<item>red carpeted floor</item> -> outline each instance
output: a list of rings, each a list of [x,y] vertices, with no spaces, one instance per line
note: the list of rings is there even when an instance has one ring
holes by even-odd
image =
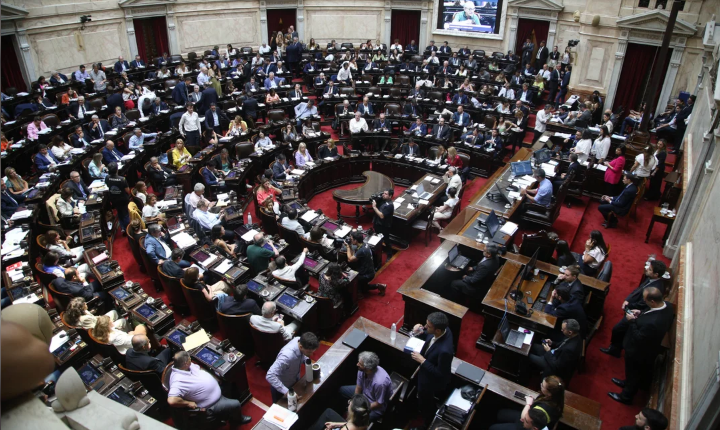
[[[626,406],[615,402],[608,397],[607,391],[617,391],[611,381],[612,377],[624,377],[623,360],[610,357],[599,352],[599,348],[608,345],[612,326],[622,315],[620,306],[626,295],[637,286],[649,254],[656,254],[661,258],[661,240],[665,226],[657,225],[648,245],[644,243],[646,230],[652,215],[654,202],[642,202],[638,207],[636,220],[631,220],[626,228],[622,221],[620,228],[608,230],[601,228],[602,218],[597,209],[598,203],[585,198],[574,203],[571,208],[564,207],[552,230],[569,243],[573,251],[582,252],[585,241],[593,229],[600,229],[612,248],[610,258],[614,266],[610,295],[606,301],[604,321],[588,348],[584,373],[575,375],[570,386],[571,391],[601,402],[601,417],[604,429],[613,429],[633,422],[633,417],[648,399],[646,393],[637,396],[634,405]],[[388,285],[386,297],[371,294],[359,303],[360,310],[349,320],[345,321],[328,342],[324,342],[314,358],[321,356],[329,346],[357,318],[361,316],[386,326],[401,322],[404,306],[401,296],[395,292],[404,282],[432,253],[441,242],[434,233],[428,248],[420,235],[412,241],[408,249],[396,253],[392,260],[381,269],[376,281]],[[491,354],[475,349],[475,342],[480,335],[483,317],[470,311],[462,322],[463,337],[459,340],[458,357],[482,368],[487,368]],[[125,238],[117,235],[113,248],[113,258],[118,261],[125,272],[126,279],[138,281],[149,295],[163,297],[163,292],[156,293],[149,278],[139,271]],[[251,357],[248,362],[247,371],[251,391],[256,400],[265,405],[271,405],[269,386],[265,380],[265,370],[254,366],[255,359]],[[336,207],[329,190],[316,196],[308,204],[315,209],[321,209],[328,214],[335,214]],[[464,196],[463,208],[486,180],[478,178],[468,183]],[[253,424],[263,416],[263,409],[250,401],[243,409],[244,413],[253,417]],[[533,232],[539,230],[532,226],[521,225],[515,241],[519,244],[522,232]],[[361,225],[370,226],[369,216],[361,221]],[[529,131],[524,142],[530,143],[533,135]],[[331,128],[324,125],[323,129],[338,137]],[[345,188],[352,188],[359,185],[349,185]]]

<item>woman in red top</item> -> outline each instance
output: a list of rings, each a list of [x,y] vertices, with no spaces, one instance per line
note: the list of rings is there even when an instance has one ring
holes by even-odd
[[[457,153],[456,149],[454,147],[450,147],[447,151],[448,156],[447,157],[447,163],[449,166],[453,166],[457,168],[459,172],[463,167],[463,164],[462,160]]]
[[[624,145],[621,145],[616,148],[615,153],[617,157],[610,162],[606,161],[603,164],[608,167],[604,176],[604,180],[608,185],[609,190],[608,195],[614,196],[619,194],[621,187],[617,184],[621,184],[620,180],[623,175],[623,171],[625,164],[625,153],[626,149]]]
[[[261,184],[258,188],[256,192],[257,198],[257,203],[263,207],[267,207],[269,201],[273,201],[272,202],[273,211],[277,214],[279,214],[279,205],[276,199],[276,195],[280,195],[282,191],[272,186],[270,180],[267,178],[263,178]]]

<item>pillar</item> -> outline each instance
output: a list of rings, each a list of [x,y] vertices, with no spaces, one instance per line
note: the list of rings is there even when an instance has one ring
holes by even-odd
[[[298,34],[299,40],[304,41],[304,13],[303,0],[298,0],[298,3],[296,13],[296,30]],[[307,43],[309,42],[309,38],[306,42]]]
[[[386,3],[384,18],[384,34],[381,41],[387,45],[388,49],[392,43],[391,38],[391,30],[392,10],[389,3]]]
[[[553,18],[549,22],[549,27],[548,34],[546,42],[546,46],[549,52],[552,52],[555,41],[557,26],[557,13],[553,13]]]
[[[126,18],[126,28],[130,53],[128,61],[134,60],[135,56],[138,55],[138,48],[132,15]],[[152,60],[147,58],[143,61],[149,62]]]
[[[681,63],[684,51],[684,45],[682,46],[677,46],[673,47],[673,51],[662,87],[660,95],[657,101],[655,116],[656,117],[664,111],[670,99],[674,94],[672,93],[679,67]]]
[[[267,16],[267,10],[265,1],[260,1],[260,22],[261,42],[269,45],[268,35]]]
[[[510,14],[509,26],[508,39],[508,44],[505,49],[505,53],[510,50],[515,51],[516,42],[517,38],[517,30],[519,18],[519,13],[517,8],[513,8]]]
[[[34,63],[27,38],[26,30],[18,26],[15,35],[19,50],[20,58],[18,58],[20,65],[23,69],[22,71],[28,82],[33,82],[37,80],[38,76],[36,72],[36,68]]]
[[[424,7],[421,12],[421,16],[419,36],[419,40],[417,41],[419,53],[423,53],[424,47],[428,45],[428,40],[427,36],[428,32],[428,26],[429,14],[428,9]],[[407,41],[406,44],[409,44],[409,41]]]
[[[178,35],[176,18],[173,10],[168,6],[168,9],[166,17],[167,23],[168,33],[169,55],[182,55],[182,53],[179,42],[179,37]]]
[[[615,61],[604,105],[608,109],[612,109],[617,90],[621,72],[625,56],[628,43],[628,32],[624,30],[621,34],[622,38],[618,40],[618,47],[615,56]],[[627,109],[630,107],[624,107]]]

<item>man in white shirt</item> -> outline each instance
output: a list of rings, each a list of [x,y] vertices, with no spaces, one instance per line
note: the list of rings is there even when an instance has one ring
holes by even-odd
[[[337,75],[337,80],[341,82],[345,82],[348,86],[353,84],[352,79],[352,73],[349,67],[349,63],[345,62],[340,70]]]
[[[352,134],[358,133],[362,131],[364,132],[368,130],[368,126],[366,120],[362,117],[360,112],[355,112],[355,117],[350,123],[350,130]]]
[[[436,51],[432,51],[430,56],[427,61],[429,62],[427,63],[431,63],[435,65],[439,65],[439,59],[436,55]]]
[[[146,138],[153,139],[157,136],[157,133],[143,133],[140,128],[134,128],[134,134],[129,140],[129,149],[136,149],[142,147]]]
[[[299,103],[294,109],[296,116],[297,126],[301,127],[304,120],[310,117],[315,116],[318,114],[317,108],[314,104],[314,100],[310,100],[307,102]]]
[[[259,48],[258,50],[261,55],[267,54],[270,53],[271,48],[265,43],[263,43]]]
[[[517,94],[519,95],[518,99],[523,102],[526,103],[531,103],[533,102],[532,97],[532,91],[530,91],[529,86],[527,83],[523,83],[522,88],[522,90]]]
[[[194,107],[192,103],[188,103],[186,106],[187,111],[182,116],[179,123],[179,130],[184,139],[185,137],[186,147],[200,147],[200,141],[201,123],[198,114],[194,112]]]
[[[204,198],[204,194],[205,188],[204,184],[200,183],[196,183],[194,187],[194,191],[188,194],[186,198],[186,203],[192,206],[194,209],[198,207],[199,202],[204,200],[208,203],[208,207],[211,208],[217,203],[213,202],[209,202]]]
[[[307,276],[296,272],[303,266],[308,249],[304,247],[303,251],[298,258],[295,264],[289,266],[287,263],[286,257],[282,255],[278,256],[275,260],[277,268],[272,273],[272,275],[283,280],[294,281],[296,280],[296,274],[301,277],[305,278]],[[307,280],[308,279],[302,279],[300,280],[305,286]]]
[[[288,212],[286,217],[282,218],[281,224],[284,228],[295,231],[302,236],[307,236],[305,230],[301,224],[297,220],[298,216],[297,209],[291,208]]]
[[[255,151],[262,149],[260,148],[271,147],[273,146],[273,144],[272,140],[268,137],[263,134],[265,133],[260,132],[258,136],[258,138],[255,145]]]
[[[204,88],[209,83],[210,79],[207,68],[205,67],[201,67],[200,72],[197,77],[197,83],[200,87]]]
[[[514,90],[511,88],[509,83],[506,83],[503,88],[499,91],[498,96],[499,97],[503,98],[502,97],[506,98],[510,100],[514,100],[515,98]]]
[[[547,64],[544,64],[542,70],[541,70],[537,73],[542,76],[545,81],[549,80],[551,76],[551,72],[549,71],[548,66]]]
[[[288,341],[292,339],[299,328],[299,324],[296,322],[292,322],[286,325],[282,315],[276,315],[276,304],[272,301],[268,301],[263,304],[261,311],[262,315],[252,315],[250,318],[250,323],[261,331],[269,333],[274,333],[281,332],[285,341]]]
[[[546,124],[548,120],[552,117],[552,113],[553,107],[550,103],[546,103],[543,108],[538,110],[536,116],[534,134],[533,142],[537,141],[542,134],[546,131]]]

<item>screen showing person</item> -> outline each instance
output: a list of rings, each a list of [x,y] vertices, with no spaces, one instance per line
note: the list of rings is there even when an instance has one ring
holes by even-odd
[[[438,18],[437,29],[442,30],[447,30],[459,32],[486,33],[499,33],[500,14],[502,10],[502,0],[468,0],[454,1],[438,0]]]

